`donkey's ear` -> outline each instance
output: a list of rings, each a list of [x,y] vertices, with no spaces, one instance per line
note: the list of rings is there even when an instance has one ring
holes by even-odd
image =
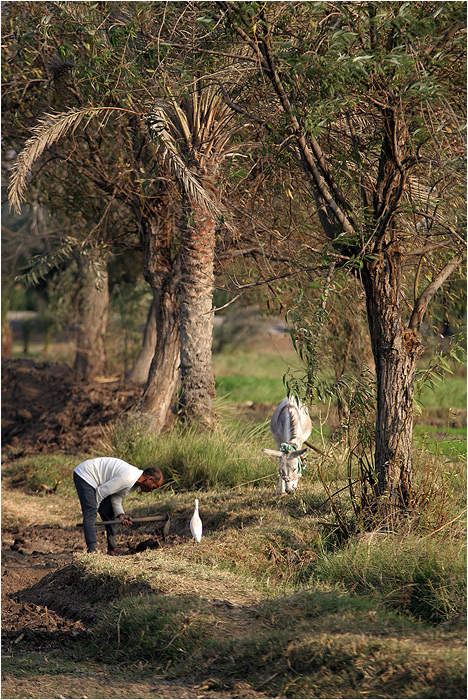
[[[263,452],[268,455],[274,457],[281,458],[285,453],[281,451],[268,449],[262,449],[262,453]]]
[[[300,450],[299,450],[288,453],[288,460],[296,458],[305,453],[308,450],[305,448]]]

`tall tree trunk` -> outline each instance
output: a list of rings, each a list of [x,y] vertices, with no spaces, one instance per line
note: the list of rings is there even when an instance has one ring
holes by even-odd
[[[144,331],[142,346],[133,366],[126,376],[126,382],[131,382],[142,385],[146,385],[152,361],[155,351],[157,339],[156,300],[153,293],[153,300],[150,306]]]
[[[159,432],[171,424],[171,410],[178,381],[180,337],[179,332],[178,302],[173,278],[169,277],[164,280],[159,291],[153,290],[155,301],[155,318],[158,331],[156,346],[141,404],[140,412],[147,414],[148,424],[154,432]]]
[[[101,260],[94,260],[87,254],[82,254],[80,261],[80,279],[79,320],[77,342],[77,349],[74,364],[74,369],[79,376],[86,379],[105,374],[106,364],[105,336],[107,325],[109,298],[107,263]]]
[[[394,246],[389,246],[375,259],[367,263],[363,276],[371,341],[376,370],[377,400],[375,443],[375,466],[378,480],[379,496],[379,509],[382,514],[396,513],[409,505],[411,496],[411,483],[413,468],[412,455],[413,403],[416,364],[421,352],[421,345],[418,333],[403,326],[400,307],[401,291],[401,260],[399,252]]]
[[[145,240],[146,254],[145,277],[152,288],[156,331],[156,343],[146,385],[143,394],[139,412],[146,415],[146,422],[152,431],[159,432],[170,424],[172,416],[171,410],[179,378],[179,352],[180,348],[179,323],[179,309],[177,295],[177,287],[179,279],[179,260],[171,256],[171,247],[173,240],[173,221],[172,212],[167,201],[163,199],[160,218],[153,217],[149,222],[145,222]]]
[[[213,401],[215,386],[212,368],[212,325],[213,319],[212,302],[214,283],[215,222],[209,214],[191,201],[181,241],[181,279],[179,287],[180,311],[181,370],[180,412],[188,422],[198,422],[208,426],[213,425],[215,420]]]

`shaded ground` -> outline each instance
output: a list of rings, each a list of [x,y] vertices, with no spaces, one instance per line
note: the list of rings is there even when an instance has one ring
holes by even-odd
[[[2,643],[5,648],[24,647],[35,649],[48,648],[60,646],[65,633],[72,637],[84,632],[89,616],[83,613],[82,601],[78,601],[73,619],[62,617],[60,612],[64,607],[68,610],[73,608],[69,601],[62,607],[59,601],[50,600],[48,606],[37,604],[39,597],[35,597],[35,586],[41,579],[59,568],[63,569],[72,562],[74,552],[84,552],[84,541],[81,529],[77,527],[65,528],[35,525],[2,529]],[[147,528],[134,527],[118,534],[120,546],[132,554],[150,548],[169,547],[180,538],[177,534],[170,535],[165,542],[157,530],[148,534]],[[98,527],[98,550],[106,552],[104,528]],[[73,600],[73,590],[70,594]]]
[[[19,602],[18,592],[35,584],[47,574],[72,561],[73,552],[83,550],[82,533],[43,526],[35,527],[18,528],[2,531],[2,644],[7,648],[13,645],[18,648],[26,644],[35,648],[55,646],[60,644],[62,633],[71,633],[75,636],[85,629],[84,625],[79,621],[63,618],[52,610],[32,602]]]
[[[102,427],[112,423],[136,405],[141,395],[141,388],[119,382],[109,383],[88,382],[76,379],[74,372],[66,364],[51,362],[35,362],[31,360],[11,359],[2,362],[2,446],[11,446],[23,450],[17,456],[29,452],[78,452],[84,444],[89,448],[96,447],[102,435]]]
[[[2,530],[2,698],[187,698],[236,697],[263,698],[264,694],[253,691],[249,684],[240,682],[236,689],[221,695],[218,687],[212,687],[209,680],[204,682],[172,680],[162,676],[139,678],[138,668],[112,668],[92,663],[81,666],[65,660],[62,652],[64,648],[72,651],[75,642],[84,642],[89,632],[87,626],[96,615],[96,606],[86,606],[82,595],[75,588],[76,578],[72,580],[67,600],[57,600],[53,583],[54,572],[59,575],[62,586],[66,589],[68,565],[72,562],[74,553],[85,549],[81,530],[75,527],[64,528],[47,526],[20,526]],[[156,530],[149,532],[146,526],[119,533],[119,544],[127,547],[129,552],[142,551],[149,547],[171,547],[181,539],[176,532],[164,540]],[[105,552],[105,536],[102,528],[98,528],[98,549]]]

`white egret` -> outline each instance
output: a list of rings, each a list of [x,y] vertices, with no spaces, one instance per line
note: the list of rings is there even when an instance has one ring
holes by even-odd
[[[202,522],[199,515],[198,507],[199,503],[198,499],[195,499],[195,510],[190,522],[190,527],[191,533],[195,541],[199,543],[201,541],[202,533]]]

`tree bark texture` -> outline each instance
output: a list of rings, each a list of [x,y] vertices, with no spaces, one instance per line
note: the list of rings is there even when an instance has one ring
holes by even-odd
[[[179,377],[179,353],[180,347],[179,322],[179,306],[177,296],[177,287],[179,279],[179,266],[177,258],[171,257],[171,248],[173,233],[173,223],[169,208],[163,207],[160,218],[152,218],[145,227],[145,240],[146,254],[145,277],[152,287],[156,335],[156,342],[147,380],[139,410],[148,417],[152,431],[160,432],[171,422],[172,414],[171,410]]]
[[[179,377],[179,349],[180,345],[178,307],[177,297],[172,279],[168,278],[164,281],[159,291],[153,290],[155,295],[155,317],[158,330],[156,346],[150,368],[148,379],[143,395],[140,412],[151,416],[149,424],[152,430],[158,433],[170,425],[172,416],[172,407]]]
[[[80,261],[80,270],[81,284],[79,304],[79,320],[77,340],[77,349],[74,364],[74,369],[78,376],[88,380],[105,373],[106,365],[106,357],[105,336],[107,324],[109,300],[108,275],[106,263],[100,260],[92,260],[87,254],[83,254]]]
[[[400,302],[401,260],[399,252],[390,246],[375,259],[367,263],[364,270],[363,279],[366,292],[367,313],[376,372],[377,402],[375,445],[375,465],[377,474],[380,506],[382,513],[394,513],[409,505],[411,494],[411,483],[413,467],[412,455],[413,399],[416,364],[421,352],[421,343],[417,333],[405,327],[402,322]]]
[[[156,310],[156,301],[154,297],[149,310],[144,332],[142,346],[133,366],[126,376],[126,381],[145,386],[147,382],[152,361],[155,351],[157,339]]]
[[[213,405],[215,386],[212,368],[212,325],[213,319],[212,302],[214,283],[215,222],[211,216],[194,202],[190,202],[181,242],[181,279],[179,287],[180,310],[181,368],[180,412],[188,422],[199,422],[209,426],[213,424],[215,419]]]
[[[293,105],[289,96],[290,74],[284,83],[277,64],[279,46],[273,42],[265,14],[261,14],[263,22],[250,25],[243,12],[232,3],[221,2],[220,6],[229,18],[231,27],[254,52],[264,79],[271,84],[280,101],[290,131],[294,134],[302,168],[309,178],[320,222],[326,235],[333,241],[338,254],[363,261],[362,278],[365,289],[369,329],[376,371],[377,401],[375,461],[380,495],[376,500],[390,514],[409,504],[411,493],[412,459],[411,451],[413,394],[416,363],[421,353],[421,345],[418,333],[428,302],[444,281],[464,258],[457,254],[435,278],[418,299],[410,322],[406,327],[402,321],[401,255],[397,245],[407,246],[408,236],[397,231],[395,220],[399,213],[406,217],[401,202],[410,174],[417,161],[419,149],[415,152],[415,139],[410,137],[407,124],[414,124],[411,102],[405,115],[405,97],[382,77],[375,85],[377,98],[374,103],[380,110],[375,133],[361,145],[352,132],[348,157],[353,160],[352,150],[364,147],[366,158],[381,141],[377,175],[372,167],[360,174],[360,200],[349,199],[340,188],[340,175],[335,179],[330,154],[323,151],[318,141],[304,125],[306,114],[297,103]],[[369,25],[371,46],[376,45],[375,14],[371,8]],[[398,33],[387,36],[389,51],[395,47]],[[337,235],[344,232],[347,241],[344,246]],[[446,32],[440,42],[442,48],[450,32]],[[364,241],[361,237],[361,225],[366,234]]]

